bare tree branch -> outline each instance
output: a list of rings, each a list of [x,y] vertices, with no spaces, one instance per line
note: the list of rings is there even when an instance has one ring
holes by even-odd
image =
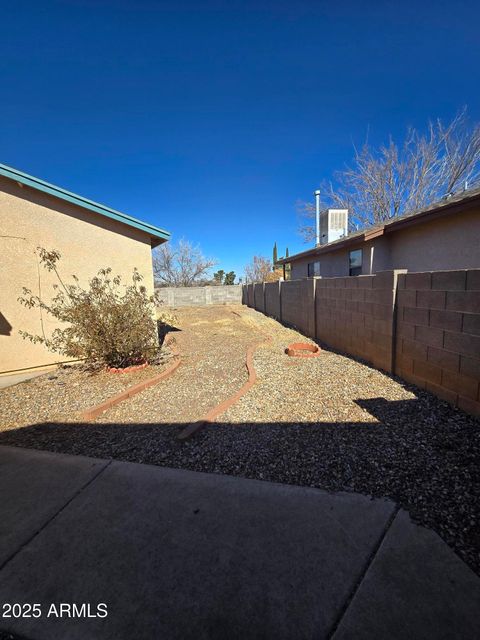
[[[245,278],[245,283],[251,283],[272,282],[280,279],[280,269],[273,270],[272,262],[267,258],[260,256],[254,256],[251,263],[246,266],[244,270]]]
[[[170,243],[164,243],[154,250],[153,259],[153,266],[155,281],[160,286],[184,287],[199,285],[206,278],[210,269],[216,264],[215,260],[204,257],[199,247],[195,247],[190,242],[181,239],[176,247]]]
[[[452,193],[468,187],[474,187],[480,185],[480,123],[472,126],[467,116],[467,110],[463,109],[447,126],[439,120],[429,124],[425,135],[412,128],[408,130],[403,144],[399,147],[393,140],[377,149],[372,149],[367,142],[360,150],[354,149],[353,164],[336,173],[334,182],[326,182],[321,186],[322,208],[349,208],[349,223],[351,230],[361,229],[422,208]],[[299,231],[307,242],[315,238],[314,224],[307,221],[316,217],[313,203],[301,203],[298,208],[303,220]]]

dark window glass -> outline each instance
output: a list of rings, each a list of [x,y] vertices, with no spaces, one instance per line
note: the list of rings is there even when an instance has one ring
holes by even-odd
[[[362,249],[350,251],[349,256],[349,275],[354,276],[361,275],[362,271]]]
[[[308,277],[311,277],[320,276],[320,263],[321,262],[317,261],[316,262],[308,263]]]

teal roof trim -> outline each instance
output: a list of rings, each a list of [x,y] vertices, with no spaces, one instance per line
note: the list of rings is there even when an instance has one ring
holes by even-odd
[[[130,216],[93,201],[29,175],[8,166],[0,164],[0,175],[29,186],[35,189],[54,196],[66,201],[87,209],[104,216],[140,230],[150,235],[152,242],[152,246],[156,246],[161,243],[170,239],[171,234],[167,231],[141,221]]]

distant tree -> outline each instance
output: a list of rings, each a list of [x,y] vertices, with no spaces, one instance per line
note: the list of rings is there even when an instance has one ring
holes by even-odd
[[[219,270],[213,274],[213,283],[216,285],[222,285],[224,280],[225,272],[224,270]]]
[[[231,271],[225,274],[224,283],[226,285],[234,285],[236,275],[234,271]]]
[[[287,246],[286,248],[286,252],[285,256],[288,257],[289,257],[289,250]]]
[[[261,256],[254,256],[251,263],[245,267],[245,281],[248,283],[266,282],[278,280],[281,276],[278,270],[276,271],[272,271],[272,264],[269,259]]]
[[[273,264],[273,268],[274,270],[276,263],[277,265],[278,258],[277,245],[276,241],[273,248],[273,258],[272,262]]]
[[[162,244],[154,250],[153,257],[153,265],[155,281],[158,286],[170,286],[174,287],[189,286],[197,286],[203,284],[207,278],[209,270],[216,264],[215,260],[204,257],[199,247],[196,247],[189,242],[181,239],[176,246],[170,242]]]
[[[387,221],[398,216],[421,209],[438,200],[449,197],[455,192],[480,185],[480,123],[472,125],[467,117],[467,110],[463,109],[447,126],[439,120],[429,123],[426,134],[420,133],[413,128],[409,129],[403,143],[398,147],[391,137],[387,144],[376,149],[371,147],[367,141],[360,150],[355,149],[353,164],[336,173],[333,182],[324,183],[321,188],[322,207],[348,208],[351,229],[359,229]],[[305,222],[299,229],[307,242],[315,238],[314,223]],[[311,202],[300,206],[302,214],[310,219],[315,218],[315,207]]]

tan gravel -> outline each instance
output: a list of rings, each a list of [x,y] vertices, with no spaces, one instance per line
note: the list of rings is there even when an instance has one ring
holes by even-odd
[[[113,408],[98,418],[99,422],[118,423],[158,423],[169,424],[194,422],[201,419],[208,411],[237,391],[247,379],[246,352],[249,345],[265,338],[256,326],[242,320],[244,312],[241,306],[182,308],[176,311],[178,331],[174,333],[175,345],[181,355],[182,363],[174,376]]]
[[[334,422],[350,421],[372,423],[379,422],[365,409],[356,401],[380,397],[393,401],[413,399],[415,395],[396,380],[351,358],[325,350],[316,358],[298,358],[286,356],[285,348],[293,342],[312,342],[296,331],[282,326],[277,322],[250,309],[244,309],[244,320],[260,328],[272,337],[272,341],[258,348],[254,356],[254,363],[258,378],[256,384],[250,392],[219,417],[220,421],[237,423],[248,422]]]
[[[0,390],[0,432],[36,423],[50,421],[77,421],[80,413],[92,406],[100,403],[134,385],[158,374],[168,366],[173,356],[167,347],[162,353],[162,362],[158,365],[146,367],[140,370],[128,373],[109,373],[104,370],[96,372],[88,372],[80,365],[59,367],[42,375],[17,385]]]

